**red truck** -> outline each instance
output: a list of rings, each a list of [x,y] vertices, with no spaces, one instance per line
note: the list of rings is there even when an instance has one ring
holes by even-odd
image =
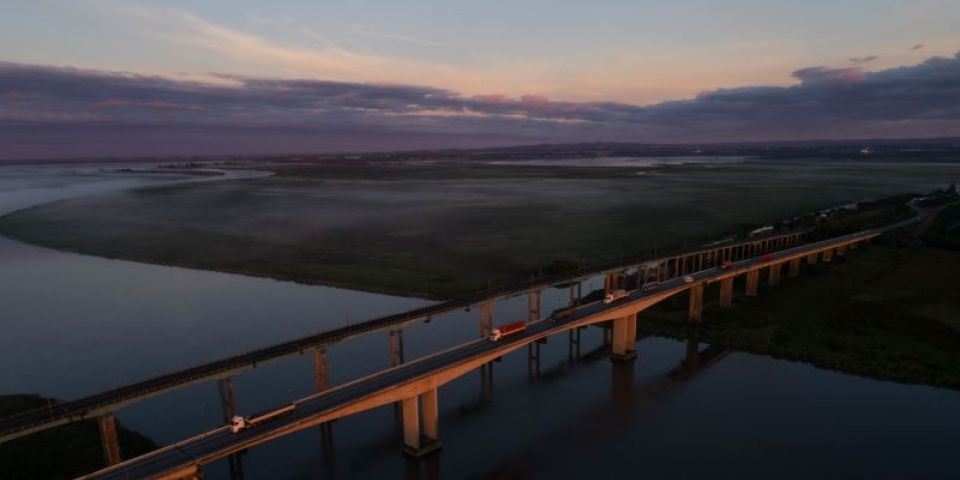
[[[772,254],[768,253],[768,254],[763,255],[760,260],[764,262],[773,260],[775,258],[774,254]]]
[[[501,338],[519,333],[526,329],[526,322],[521,320],[504,325],[502,325],[492,330],[489,339],[494,342],[499,341]]]

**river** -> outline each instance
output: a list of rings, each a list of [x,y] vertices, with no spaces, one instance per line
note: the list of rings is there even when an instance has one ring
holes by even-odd
[[[444,448],[436,458],[417,464],[402,457],[395,411],[390,406],[337,421],[333,427],[333,444],[324,444],[318,431],[304,431],[242,454],[244,478],[607,478],[645,476],[652,478],[729,477],[748,478],[946,478],[960,467],[960,392],[872,380],[735,351],[684,381],[669,374],[684,359],[685,344],[658,338],[641,340],[636,365],[612,365],[604,354],[586,354],[602,345],[600,329],[584,331],[583,357],[571,361],[566,338],[553,338],[543,349],[541,377],[535,383],[528,378],[526,355],[514,354],[497,363],[493,399],[481,398],[479,373],[468,375],[440,389],[440,429]],[[61,398],[73,398],[182,367],[383,314],[423,305],[421,300],[227,274],[112,260],[50,250],[0,238],[0,394],[34,393]],[[64,198],[179,181],[242,181],[242,174],[221,178],[107,173],[99,165],[70,166],[0,166],[0,214]],[[163,445],[213,427],[221,421],[216,381],[180,389],[121,410],[117,418]],[[245,414],[270,408],[312,392],[311,357],[294,356],[259,366],[234,378],[239,411]],[[476,337],[476,312],[457,312],[411,327],[404,333],[407,360]],[[338,384],[389,365],[387,334],[370,335],[332,347],[328,358],[333,382]],[[498,303],[494,316],[505,321],[522,317],[527,305],[523,297]],[[547,312],[565,302],[566,291],[547,291],[543,307]],[[226,461],[205,468],[206,478],[230,478]]]

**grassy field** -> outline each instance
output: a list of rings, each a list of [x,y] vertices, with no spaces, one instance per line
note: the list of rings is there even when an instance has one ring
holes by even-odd
[[[26,242],[89,254],[425,297],[446,298],[492,285],[520,281],[556,265],[592,264],[637,256],[651,249],[696,244],[789,216],[848,202],[908,191],[926,191],[960,175],[960,164],[815,160],[750,160],[644,167],[576,167],[552,165],[509,165],[460,161],[305,164],[268,165],[278,175],[260,179],[151,188],[71,200],[22,211],[0,219],[0,233]]]
[[[105,464],[96,421],[87,420],[48,430],[0,444],[0,463],[3,467],[2,477],[6,480],[25,479],[69,479],[103,468]],[[146,453],[158,447],[152,440],[118,424],[118,435],[122,454],[127,458]],[[49,400],[36,395],[0,395],[0,418],[24,411],[46,406]]]
[[[646,332],[681,338],[697,338],[705,342],[722,344],[731,348],[807,362],[820,367],[882,379],[960,389],[960,288],[960,252],[892,239],[854,251],[829,263],[806,267],[801,277],[786,280],[783,286],[767,290],[755,298],[738,297],[732,309],[711,308],[705,311],[703,325],[693,327],[682,320],[681,303],[667,304],[643,316],[641,329]]]

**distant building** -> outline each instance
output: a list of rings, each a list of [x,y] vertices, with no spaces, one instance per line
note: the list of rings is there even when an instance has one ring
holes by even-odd
[[[860,153],[863,155],[869,155],[873,153],[872,149],[868,146],[867,146],[860,148]]]

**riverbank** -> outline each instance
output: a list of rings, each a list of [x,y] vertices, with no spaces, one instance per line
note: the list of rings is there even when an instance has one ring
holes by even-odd
[[[3,467],[3,478],[8,480],[25,479],[70,479],[105,467],[104,454],[100,442],[98,426],[96,420],[84,420],[36,433],[0,444],[0,463]],[[0,395],[0,418],[46,406],[55,401],[37,395],[22,394],[18,395]],[[117,430],[121,451],[126,458],[139,456],[159,447],[149,438],[118,423]]]
[[[960,389],[960,295],[960,252],[930,247],[920,243],[885,240],[834,259],[832,263],[806,267],[800,277],[787,279],[783,286],[767,289],[756,298],[738,297],[731,309],[707,308],[702,325],[691,325],[684,321],[681,304],[667,304],[641,315],[641,332],[675,338],[696,338],[704,342],[721,344],[734,349],[809,363],[818,367],[875,378],[910,384],[921,384]]]

